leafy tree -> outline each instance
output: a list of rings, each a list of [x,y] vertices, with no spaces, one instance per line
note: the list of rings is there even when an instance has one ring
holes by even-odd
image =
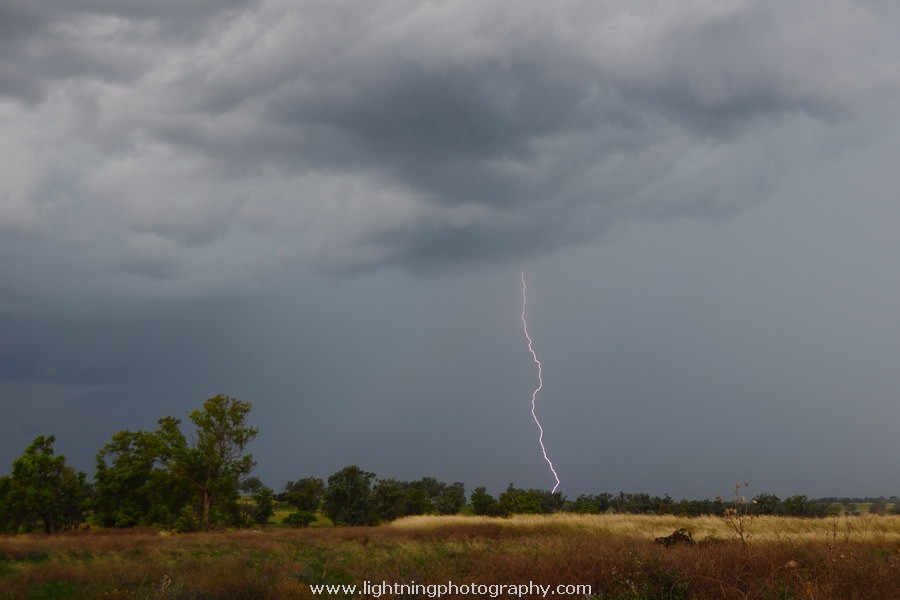
[[[648,493],[639,492],[635,493],[626,494],[627,499],[625,504],[624,511],[631,514],[650,514],[654,513],[654,503],[652,498]]]
[[[425,514],[435,510],[428,496],[429,491],[427,487],[422,485],[422,481],[409,482],[392,479],[377,480],[373,490],[373,497],[375,516],[382,521],[390,521],[406,516]],[[440,484],[439,489],[444,485]]]
[[[240,488],[245,494],[249,493],[252,503],[242,503],[241,506],[248,525],[255,524],[265,526],[274,513],[275,508],[275,495],[272,489],[264,485],[258,477],[249,477],[244,479],[240,483]]]
[[[764,493],[758,495],[751,500],[750,510],[753,514],[760,515],[774,515],[783,514],[784,510],[782,502],[778,496],[772,494]]]
[[[394,479],[382,479],[375,483],[372,493],[375,514],[378,520],[385,521],[391,521],[410,514],[409,497],[411,490],[407,482],[401,482]],[[420,498],[424,500],[424,491],[419,490]]]
[[[611,493],[605,492],[602,493],[588,496],[588,501],[592,504],[597,507],[598,513],[606,513],[610,508],[613,497]]]
[[[540,514],[544,512],[541,506],[541,499],[539,494],[534,490],[528,490],[515,488],[514,484],[510,483],[506,490],[500,494],[498,500],[503,512],[511,514]]]
[[[400,481],[392,478],[379,480],[375,483],[372,493],[375,515],[380,521],[391,521],[405,516],[427,514],[457,514],[465,502],[465,485],[459,482],[449,485],[432,477],[424,477],[415,481]]]
[[[486,488],[482,486],[475,488],[471,495],[470,501],[474,514],[483,516],[496,514],[497,501],[493,496],[486,492]]]
[[[95,522],[107,527],[130,527],[140,525],[153,525],[172,526],[190,500],[191,491],[186,482],[177,479],[163,464],[163,459],[168,453],[163,437],[160,432],[130,431],[120,431],[98,452],[95,476],[95,496],[93,506]]]
[[[29,533],[39,522],[47,534],[52,534],[75,527],[84,521],[84,510],[89,498],[90,490],[84,473],[76,471],[66,464],[65,456],[55,454],[53,446],[56,437],[38,436],[26,449],[23,455],[14,462],[12,474],[1,487],[6,488],[1,521],[5,522],[9,531],[18,531],[20,527]]]
[[[404,509],[400,516],[431,514],[438,512],[435,503],[447,485],[433,477],[425,477],[411,482],[390,480],[404,489]]]
[[[540,498],[526,490],[516,489],[511,482],[507,489],[499,495],[498,500],[502,513],[507,514],[540,514],[543,512],[540,505]]]
[[[833,509],[830,502],[826,500],[810,500],[804,495],[796,495],[785,499],[783,503],[785,514],[790,516],[809,517],[821,517],[826,516],[840,510],[839,506]]]
[[[675,507],[678,514],[682,514],[688,516],[693,516],[710,515],[723,516],[725,507],[725,504],[708,499],[702,500],[681,500]]]
[[[324,513],[337,525],[349,525],[353,526],[372,525],[377,521],[372,491],[372,482],[375,477],[374,473],[364,471],[354,464],[344,468],[329,477],[324,500]]]
[[[463,483],[457,482],[449,485],[433,477],[424,477],[419,480],[409,483],[410,487],[424,491],[426,505],[420,509],[412,510],[409,514],[435,513],[440,514],[456,514],[465,503],[465,487]]]
[[[609,494],[605,494],[605,500],[599,496],[591,494],[582,494],[577,497],[575,501],[569,502],[564,506],[564,510],[568,512],[575,512],[585,514],[598,514],[606,511],[609,507]]]
[[[280,496],[282,501],[287,502],[296,507],[299,511],[314,512],[318,509],[321,502],[324,496],[325,486],[322,479],[314,477],[309,477],[295,481],[288,481],[285,486],[284,491]]]
[[[266,486],[263,483],[259,477],[254,476],[252,477],[247,477],[241,480],[240,485],[240,490],[251,495],[256,493]]]
[[[564,508],[564,512],[572,512],[582,514],[600,514],[597,506],[590,502],[583,499],[581,494],[575,501],[568,502]]]
[[[195,494],[196,516],[202,529],[209,529],[211,522],[234,522],[239,520],[238,491],[242,477],[248,474],[255,464],[250,454],[244,454],[245,447],[257,436],[259,430],[246,424],[246,419],[252,407],[250,403],[220,394],[206,401],[202,410],[193,410],[189,417],[196,427],[194,446],[189,445],[178,427],[181,422],[168,416],[160,421],[160,434],[165,443],[164,462],[175,476],[191,485]]]
[[[534,514],[547,514],[561,510],[566,502],[562,494],[558,492],[554,493],[544,490],[516,488],[511,482],[505,492],[501,493],[499,499],[500,508],[502,513]]]
[[[455,482],[449,485],[442,484],[442,488],[439,496],[432,501],[439,514],[446,515],[458,514],[465,503],[465,485],[461,482]]]
[[[604,492],[599,494],[590,496],[590,502],[597,506],[598,512],[603,513],[607,512],[611,506],[611,502],[613,498],[612,493]]]
[[[411,487],[422,490],[429,504],[441,496],[446,486],[446,484],[433,477],[422,477],[422,478],[409,484]]]
[[[260,525],[265,526],[274,513],[274,494],[271,489],[264,485],[256,489],[252,495],[254,505],[250,512],[250,516],[253,522]]]

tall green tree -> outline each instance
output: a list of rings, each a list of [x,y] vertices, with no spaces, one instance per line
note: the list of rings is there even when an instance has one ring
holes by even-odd
[[[189,483],[195,492],[195,503],[200,526],[207,530],[213,522],[227,523],[241,520],[238,502],[241,479],[250,473],[255,464],[251,454],[245,454],[245,447],[258,436],[258,429],[247,424],[247,417],[253,406],[249,403],[221,394],[206,400],[202,410],[193,410],[189,417],[196,427],[194,445],[189,445],[179,428],[179,421],[169,418],[161,420],[161,435],[166,447],[164,461],[175,476]]]
[[[364,471],[354,464],[344,468],[329,477],[324,500],[324,513],[337,525],[349,525],[353,526],[374,525],[377,520],[372,492],[372,482],[375,477],[374,473]]]
[[[17,531],[21,528],[30,533],[36,526],[42,526],[47,534],[53,534],[77,526],[84,521],[84,510],[89,499],[90,490],[84,473],[76,471],[66,464],[65,456],[56,455],[53,447],[55,436],[42,436],[37,437],[26,449],[23,455],[14,462],[12,474],[4,484],[5,493],[0,520],[6,524],[8,531]]]

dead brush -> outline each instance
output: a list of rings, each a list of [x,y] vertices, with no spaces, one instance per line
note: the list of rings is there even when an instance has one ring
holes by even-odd
[[[755,516],[749,509],[750,508],[745,496],[741,492],[741,488],[749,487],[749,483],[735,483],[734,498],[730,506],[725,506],[722,514],[724,522],[730,531],[740,540],[742,547],[746,548],[753,536],[752,530]],[[715,499],[720,503],[724,503],[724,499],[720,496]]]

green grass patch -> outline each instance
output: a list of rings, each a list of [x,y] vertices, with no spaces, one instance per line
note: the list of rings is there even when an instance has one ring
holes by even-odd
[[[69,582],[59,581],[49,581],[43,583],[34,590],[29,596],[29,600],[63,600],[75,597],[77,590],[75,585]]]

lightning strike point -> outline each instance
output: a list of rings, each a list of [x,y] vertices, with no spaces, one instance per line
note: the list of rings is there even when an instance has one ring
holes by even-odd
[[[531,408],[532,417],[538,428],[539,432],[538,440],[544,459],[547,463],[556,483],[552,489],[551,493],[555,493],[560,484],[560,480],[555,470],[554,466],[547,453],[543,440],[544,430],[536,414],[536,397],[543,387],[542,370],[542,365],[533,347],[533,341],[529,334],[527,329],[526,310],[527,299],[526,294],[526,284],[524,270],[523,268],[521,272],[522,290],[522,307],[521,318],[523,326],[523,330],[528,343],[528,348],[531,353],[538,370],[538,384],[532,393]]]

